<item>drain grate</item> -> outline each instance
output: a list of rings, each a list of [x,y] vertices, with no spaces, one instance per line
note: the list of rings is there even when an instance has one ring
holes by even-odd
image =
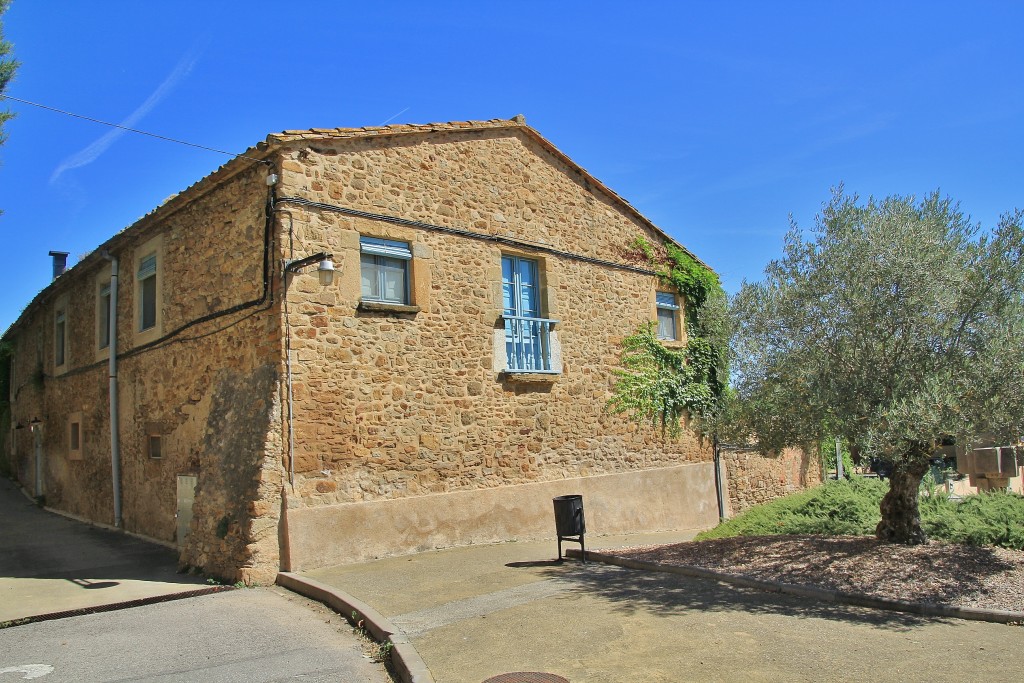
[[[542,672],[513,672],[498,675],[487,679],[482,683],[569,683],[569,680],[561,676],[554,674]]]

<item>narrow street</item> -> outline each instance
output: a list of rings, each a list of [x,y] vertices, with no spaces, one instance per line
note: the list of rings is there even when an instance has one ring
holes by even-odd
[[[77,522],[35,507],[9,480],[0,479],[0,623],[29,618],[30,623],[0,628],[0,682],[37,679],[46,683],[93,681],[231,681],[264,682],[288,680],[386,683],[391,680],[383,666],[373,661],[374,645],[355,634],[343,618],[320,605],[277,587],[241,589],[177,599],[167,598],[209,587],[203,577],[177,574],[175,552],[117,532]],[[94,613],[88,611],[109,605],[140,600],[162,600],[152,604]],[[31,622],[31,617],[81,609],[82,615]]]

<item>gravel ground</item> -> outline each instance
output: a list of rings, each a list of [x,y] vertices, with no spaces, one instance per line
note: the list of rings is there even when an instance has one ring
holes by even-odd
[[[917,547],[883,543],[872,537],[846,536],[779,536],[740,537],[607,551],[620,557],[671,565],[689,565],[766,580],[805,585],[907,601],[1024,612],[1024,552],[1004,549],[932,542]]]

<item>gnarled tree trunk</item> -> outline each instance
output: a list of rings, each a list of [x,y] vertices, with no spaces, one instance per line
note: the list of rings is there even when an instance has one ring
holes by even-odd
[[[924,544],[927,539],[921,527],[919,509],[919,487],[924,475],[930,466],[927,457],[911,457],[906,460],[894,463],[890,479],[890,488],[883,498],[880,507],[882,518],[876,528],[876,537],[884,541],[911,545]]]

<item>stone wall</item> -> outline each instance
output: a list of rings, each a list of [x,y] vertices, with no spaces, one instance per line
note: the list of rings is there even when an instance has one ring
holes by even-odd
[[[263,287],[263,237],[265,226],[266,170],[258,167],[196,192],[185,204],[172,201],[105,245],[119,260],[118,330],[121,474],[124,529],[183,547],[182,563],[233,579],[243,576],[238,568],[260,563],[254,557],[266,544],[276,564],[276,509],[253,506],[262,485],[277,492],[282,484],[279,460],[266,465],[268,447],[275,456],[280,451],[280,413],[276,403],[280,355],[279,318],[261,304],[193,325],[197,319],[261,298]],[[102,523],[113,524],[107,352],[98,349],[96,300],[99,286],[109,275],[109,263],[94,254],[66,273],[42,293],[14,332],[17,396],[12,409],[14,420],[26,424],[36,416],[43,421],[44,488],[47,505]],[[158,254],[159,286],[157,330],[137,333],[136,267],[139,257],[155,248]],[[184,544],[176,537],[177,475],[198,476],[191,530]],[[63,369],[54,368],[54,302],[68,301],[68,361]],[[32,434],[25,429],[15,431],[18,478],[30,491],[33,485]],[[70,453],[68,425],[71,418],[81,421],[81,452]],[[160,438],[160,458],[150,456],[149,436]]]
[[[796,448],[785,449],[781,454],[764,455],[754,449],[721,448],[722,473],[726,483],[728,503],[727,516],[736,515],[755,505],[769,501],[822,482],[821,459],[815,454],[809,455],[807,450]]]
[[[403,137],[317,141],[283,154],[279,195],[430,224],[421,227],[345,214],[322,207],[287,204],[296,258],[323,250],[333,254],[338,274],[332,287],[321,288],[312,274],[295,276],[288,294],[294,381],[296,491],[287,503],[293,507],[336,506],[634,472],[711,461],[710,447],[689,434],[674,443],[605,411],[623,338],[653,318],[657,278],[629,268],[625,249],[639,235],[656,242],[663,239],[617,200],[593,187],[581,173],[554,157],[518,129]],[[542,316],[559,320],[555,332],[562,372],[548,382],[524,383],[510,380],[504,369],[501,273],[503,253],[537,259],[541,276]],[[412,301],[417,313],[361,310],[359,236],[381,237],[411,244]],[[474,233],[467,235],[431,229],[430,225]],[[465,538],[477,538],[471,524],[461,530]]]
[[[669,443],[605,411],[622,338],[652,318],[656,277],[529,248],[526,240],[574,254],[623,264],[625,248],[638,236],[661,239],[610,198],[592,190],[577,172],[555,159],[517,130],[503,130],[458,134],[435,134],[406,139],[323,141],[285,157],[280,194],[493,235],[507,235],[524,241],[515,245],[293,206],[295,239],[305,253],[331,251],[340,274],[331,288],[318,288],[312,275],[289,291],[294,358],[296,480],[302,505],[333,504],[420,495],[653,468],[710,459],[710,451],[691,436]],[[501,255],[510,253],[537,259],[542,273],[542,316],[559,320],[556,330],[563,370],[551,383],[518,385],[501,373],[504,360],[495,350],[495,331],[501,332]],[[359,235],[406,241],[412,245],[413,304],[421,310],[411,314],[360,311]]]

